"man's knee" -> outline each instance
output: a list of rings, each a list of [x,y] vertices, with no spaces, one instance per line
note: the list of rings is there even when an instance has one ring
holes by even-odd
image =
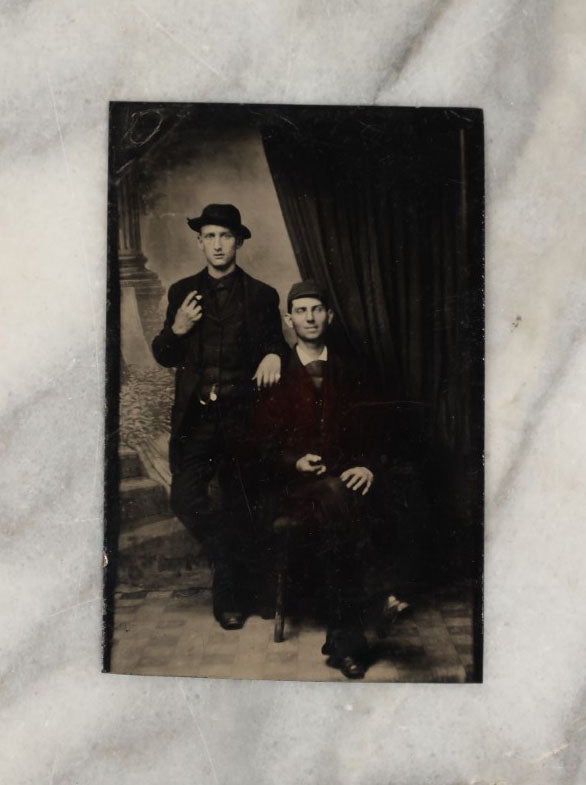
[[[171,490],[170,505],[174,514],[181,518],[185,515],[196,515],[205,508],[207,500],[205,497],[201,497],[185,493],[183,489],[172,486]]]
[[[172,481],[170,503],[171,509],[176,516],[194,535],[204,524],[211,511],[211,503],[206,489],[195,488],[191,483],[183,481],[180,475],[174,475]]]
[[[345,526],[349,515],[349,503],[351,500],[349,497],[349,492],[338,477],[329,476],[318,479],[312,490],[312,495],[313,503],[320,512],[319,516],[325,525],[329,528],[336,528],[340,526]]]
[[[330,501],[341,502],[346,500],[347,493],[347,489],[339,477],[329,476],[320,480],[320,492]]]

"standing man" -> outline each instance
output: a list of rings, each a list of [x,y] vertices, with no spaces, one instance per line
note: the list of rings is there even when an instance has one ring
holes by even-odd
[[[225,629],[238,629],[243,625],[249,597],[252,566],[257,556],[258,545],[255,535],[255,469],[251,430],[251,417],[255,388],[269,387],[280,380],[282,359],[288,350],[282,334],[278,294],[273,288],[251,277],[236,264],[237,251],[252,234],[242,222],[239,210],[231,204],[211,204],[205,207],[200,217],[188,219],[188,225],[197,235],[198,244],[205,257],[206,267],[198,273],[175,283],[169,289],[165,324],[152,345],[154,357],[163,366],[177,368],[171,428],[170,459],[172,474],[171,505],[175,514],[202,544],[214,568],[213,597],[215,617]],[[217,470],[222,498],[220,507],[211,500],[208,486]]]
[[[366,647],[360,604],[362,597],[362,573],[357,554],[357,544],[365,535],[363,507],[374,481],[373,472],[356,436],[359,426],[356,405],[366,397],[355,366],[344,361],[327,342],[327,329],[333,318],[325,291],[311,279],[293,286],[288,296],[286,322],[295,332],[297,344],[290,353],[280,385],[273,391],[259,418],[259,434],[264,438],[268,460],[280,473],[283,485],[283,515],[275,524],[276,531],[282,528],[299,532],[308,557],[317,560],[326,607],[327,637],[321,653],[329,656],[329,664],[339,668],[347,678],[362,678],[365,672],[363,659]]]

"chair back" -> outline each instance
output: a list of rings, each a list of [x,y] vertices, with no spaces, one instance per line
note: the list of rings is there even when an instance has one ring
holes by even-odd
[[[348,411],[345,418],[345,428],[350,440],[362,453],[375,455],[384,462],[409,461],[421,459],[425,450],[425,407],[423,403],[408,401],[383,401],[385,402],[362,403],[357,404]]]

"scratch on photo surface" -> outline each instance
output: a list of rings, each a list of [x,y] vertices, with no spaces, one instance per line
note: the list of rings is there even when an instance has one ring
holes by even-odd
[[[551,750],[545,753],[536,759],[535,763],[541,763],[549,758],[557,755],[564,750],[569,747],[569,743],[566,742]]]
[[[520,436],[514,448],[506,469],[503,473],[493,496],[492,504],[501,505],[508,499],[511,490],[514,486],[520,473],[524,459],[535,439],[536,425],[541,423],[544,411],[550,404],[561,385],[565,382],[568,373],[572,366],[571,358],[581,344],[584,330],[580,324],[573,329],[567,331],[565,338],[564,345],[555,347],[554,361],[539,375],[537,382],[537,390],[527,407],[520,431]]]
[[[52,762],[50,776],[49,781],[49,785],[53,785],[55,776],[57,760],[57,756],[55,753],[55,755]]]
[[[95,309],[91,290],[91,286],[88,268],[88,260],[86,248],[82,233],[78,230],[77,232],[79,244],[81,248],[83,258],[85,275],[89,294],[89,304],[93,327],[94,353],[96,376],[96,381],[100,379],[100,372],[98,358],[99,354],[98,339],[98,333]],[[59,137],[61,149],[64,161],[70,196],[74,204],[78,205],[78,201],[74,192],[72,176],[57,108],[52,83],[48,69],[45,69],[49,91],[51,98],[54,115]]]
[[[159,131],[163,123],[163,114],[159,111],[154,109],[150,109],[146,111],[134,112],[131,117],[131,126],[128,132],[128,137],[131,143],[137,146],[143,146],[149,142]],[[135,138],[134,135],[136,128],[144,118],[151,117],[156,114],[157,120],[156,126],[143,138]]]
[[[287,25],[287,38],[286,42],[283,46],[283,50],[287,51],[286,60],[286,65],[283,69],[285,75],[281,96],[283,102],[286,102],[286,96],[288,92],[290,83],[291,73],[293,62],[296,58],[299,51],[299,47],[292,48],[291,43],[292,33],[295,28],[296,14],[297,13],[294,4],[291,4],[291,9]]]
[[[76,608],[90,604],[96,602],[101,602],[102,597],[100,596],[65,607],[60,610],[48,615],[46,618],[52,618],[58,615],[60,615]]]
[[[277,115],[280,119],[287,123],[291,126],[297,131],[299,131],[299,127],[292,121],[287,117],[281,114]]]
[[[458,52],[468,49],[477,44],[481,41],[491,36],[495,32],[504,26],[510,23],[511,19],[516,14],[516,9],[507,8],[503,13],[501,13],[494,25],[493,25],[474,38],[467,41],[451,50],[452,55]]]
[[[207,758],[208,758],[212,774],[215,782],[219,783],[217,775],[207,742],[197,719],[187,698],[187,696],[181,683],[178,683],[178,687],[181,693],[201,739],[206,752]]]
[[[392,57],[390,64],[384,70],[375,87],[371,103],[376,104],[382,92],[392,84],[396,83],[401,75],[407,67],[417,56],[429,38],[431,31],[437,24],[451,4],[450,0],[436,0],[430,7],[418,26],[408,38],[396,56]]]
[[[201,65],[218,77],[225,81],[224,75],[199,56],[189,47],[184,43],[178,39],[166,28],[157,20],[150,15],[147,11],[138,4],[134,4],[135,8],[143,14],[150,22],[154,27],[158,29],[174,43],[185,51]]]

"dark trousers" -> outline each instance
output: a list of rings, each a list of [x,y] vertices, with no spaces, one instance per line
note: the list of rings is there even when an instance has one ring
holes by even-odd
[[[296,542],[296,547],[316,564],[320,575],[326,615],[327,631],[326,646],[333,656],[360,655],[366,647],[361,611],[363,569],[359,556],[359,539],[367,536],[364,527],[365,498],[360,493],[348,489],[337,476],[326,475],[322,477],[305,477],[300,479],[288,496],[287,513],[295,520],[291,531]]]
[[[214,569],[213,595],[215,616],[224,611],[246,610],[249,600],[251,578],[258,558],[258,540],[255,523],[255,510],[257,498],[255,470],[250,438],[250,409],[243,406],[224,408],[219,404],[210,404],[200,408],[181,438],[177,465],[172,476],[171,505],[175,514],[202,545],[207,557]],[[211,493],[210,483],[217,474],[219,493]]]

